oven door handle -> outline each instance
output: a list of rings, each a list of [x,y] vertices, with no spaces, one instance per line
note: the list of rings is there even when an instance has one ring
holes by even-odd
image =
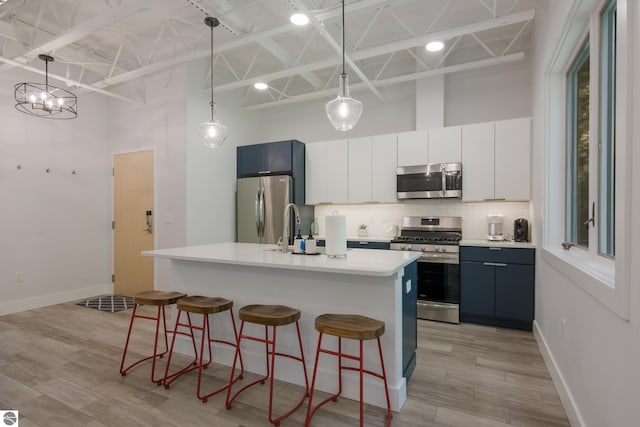
[[[421,260],[432,260],[436,261],[443,260],[458,260],[458,255],[442,255],[436,254],[426,255],[422,254]]]

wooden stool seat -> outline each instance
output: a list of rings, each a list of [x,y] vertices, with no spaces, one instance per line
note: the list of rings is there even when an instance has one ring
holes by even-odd
[[[224,298],[218,297],[194,296],[188,296],[178,300],[177,305],[178,310],[194,313],[203,314],[212,314],[227,311],[233,307],[233,301]]]
[[[368,340],[375,339],[383,335],[385,331],[385,322],[358,315],[342,314],[323,314],[316,317],[315,322],[315,327],[317,331],[326,334],[356,340]]]
[[[139,293],[135,295],[135,300],[136,304],[149,305],[159,306],[175,304],[180,298],[187,296],[187,294],[182,292],[174,291],[163,291],[153,290],[151,291],[144,291]]]
[[[268,326],[278,326],[287,325],[298,321],[301,314],[300,310],[281,305],[256,305],[243,306],[239,311],[239,318],[243,321]]]

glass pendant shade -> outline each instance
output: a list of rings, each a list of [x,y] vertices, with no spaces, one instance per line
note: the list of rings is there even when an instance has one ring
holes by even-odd
[[[201,134],[204,145],[210,148],[220,147],[225,141],[227,136],[228,130],[227,126],[219,123],[215,116],[215,104],[211,106],[212,112],[212,117],[210,121],[203,122],[201,125]]]
[[[325,104],[325,110],[330,121],[336,130],[343,131],[351,130],[357,123],[362,113],[363,109],[362,102],[355,99],[351,98],[348,86],[348,78],[346,73],[340,74],[340,84],[338,96],[334,99]]]

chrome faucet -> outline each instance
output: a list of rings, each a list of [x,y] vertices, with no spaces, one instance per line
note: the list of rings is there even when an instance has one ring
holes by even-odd
[[[282,253],[287,253],[289,249],[288,245],[289,239],[288,231],[290,226],[290,208],[293,208],[296,218],[296,223],[300,225],[301,221],[299,211],[297,206],[293,203],[288,203],[284,209],[283,222],[282,249]]]

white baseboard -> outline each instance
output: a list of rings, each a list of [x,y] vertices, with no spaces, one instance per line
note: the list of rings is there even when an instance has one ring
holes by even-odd
[[[0,302],[0,316],[38,308],[82,299],[94,296],[113,293],[113,283],[104,284],[58,292],[15,300]]]
[[[572,427],[584,427],[586,426],[574,399],[558,366],[537,322],[533,321],[533,332],[545,362],[564,408],[570,423]]]

